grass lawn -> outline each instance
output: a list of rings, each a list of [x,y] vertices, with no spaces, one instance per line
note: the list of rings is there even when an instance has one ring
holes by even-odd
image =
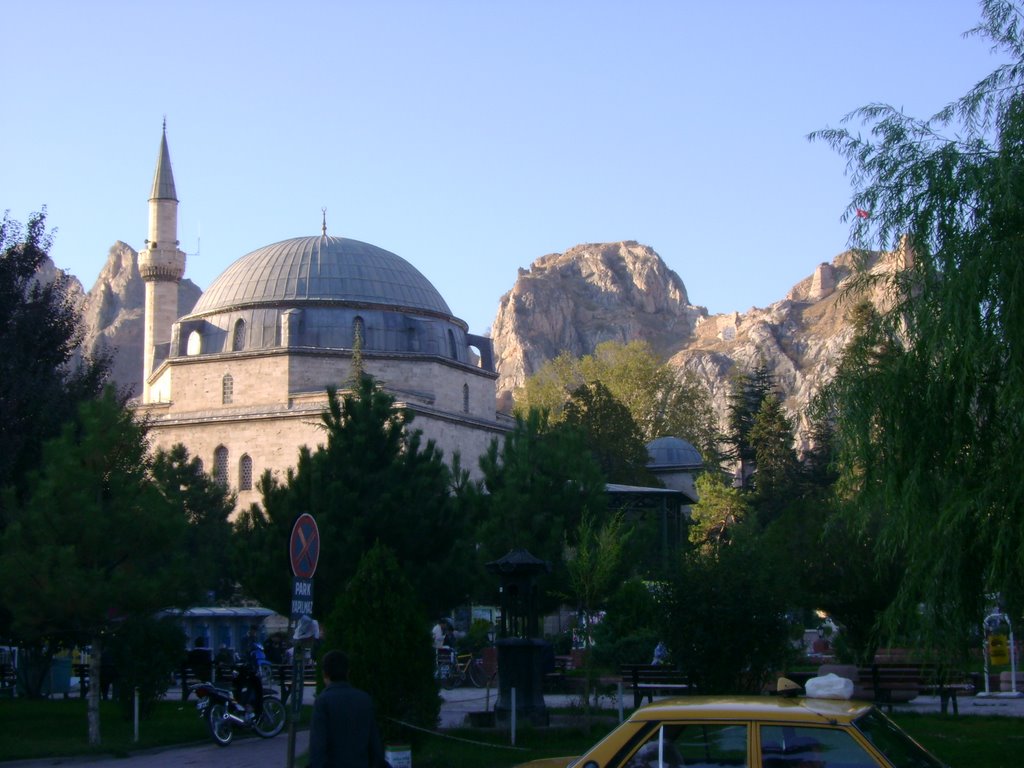
[[[941,760],[954,768],[1016,768],[1024,763],[1024,719],[1020,718],[997,716],[946,716],[897,713],[891,718],[904,730]]]
[[[140,722],[140,742],[134,743],[132,722],[123,718],[118,705],[103,701],[101,708],[102,748],[88,748],[85,702],[77,699],[32,701],[24,699],[1,699],[0,704],[0,761],[7,760],[94,754],[122,756],[134,750],[170,745],[206,742],[209,737],[204,723],[198,718],[192,702],[160,701],[152,717]],[[462,729],[439,735],[418,735],[413,748],[414,768],[506,768],[541,757],[578,754],[602,737],[610,725],[594,725],[589,734],[573,728],[523,728],[517,735],[516,749],[510,747],[508,734],[499,731]],[[1016,768],[1022,764],[1021,754],[1024,749],[1024,719],[1002,717],[895,714],[896,722],[946,763],[956,768]]]
[[[0,761],[6,760],[93,754],[123,756],[132,750],[202,741],[209,738],[208,730],[196,713],[194,702],[167,701],[159,702],[152,716],[139,722],[139,743],[133,740],[134,722],[124,718],[119,704],[105,701],[100,704],[100,731],[103,744],[98,748],[90,748],[87,742],[88,732],[86,702],[81,699],[32,700],[7,698],[0,700],[0,721],[4,724],[0,731]]]

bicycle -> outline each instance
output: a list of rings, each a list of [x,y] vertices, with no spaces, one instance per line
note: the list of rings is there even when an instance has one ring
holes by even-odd
[[[464,684],[467,680],[475,687],[484,687],[488,681],[483,665],[483,658],[475,657],[472,653],[460,654],[456,655],[454,651],[447,649],[438,649],[435,677],[441,682],[445,689],[449,690]]]

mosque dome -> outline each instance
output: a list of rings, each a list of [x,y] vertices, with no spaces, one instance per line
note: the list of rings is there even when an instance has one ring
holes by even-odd
[[[451,310],[436,288],[410,263],[393,253],[373,245],[352,239],[323,235],[289,239],[257,249],[235,261],[205,291],[191,313],[193,317],[260,305],[283,304],[294,306],[337,303],[368,306],[385,306],[451,317]]]
[[[190,313],[177,321],[168,354],[173,357],[289,348],[311,350],[352,350],[358,345],[366,353],[440,356],[463,363],[471,362],[470,340],[465,322],[455,317],[439,292],[414,266],[394,253],[364,242],[325,235],[284,240],[252,251],[231,264],[205,291]]]
[[[660,437],[647,444],[649,460],[647,464],[648,469],[691,469],[703,467],[703,460],[698,450],[689,442],[677,437]]]

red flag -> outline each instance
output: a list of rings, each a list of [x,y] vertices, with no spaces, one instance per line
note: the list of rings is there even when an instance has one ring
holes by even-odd
[[[861,208],[856,208],[856,217],[862,219],[867,219],[870,215],[869,211]]]

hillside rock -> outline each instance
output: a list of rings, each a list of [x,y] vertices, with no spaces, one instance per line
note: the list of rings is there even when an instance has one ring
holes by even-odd
[[[602,341],[628,342],[641,339],[666,356],[678,350],[679,340],[690,338],[698,322],[707,316],[706,308],[690,305],[684,283],[664,262],[654,250],[631,240],[617,243],[579,245],[561,254],[550,254],[537,259],[528,270],[521,269],[513,289],[501,297],[492,332],[499,375],[498,388],[499,407],[510,408],[512,392],[546,361],[563,352],[576,356],[590,354]]]
[[[111,379],[120,388],[129,388],[135,395],[141,392],[142,382],[145,292],[145,285],[139,273],[137,252],[125,243],[118,241],[110,248],[107,260],[92,288],[85,297],[82,308],[85,333],[82,345],[87,354],[112,353]],[[198,300],[202,292],[191,280],[183,280],[179,287],[179,316],[187,314]]]
[[[763,361],[774,374],[788,414],[796,420],[798,448],[807,446],[806,407],[820,387],[829,380],[853,332],[845,316],[853,298],[847,290],[854,267],[853,254],[844,252],[793,287],[785,298],[764,308],[709,316],[704,308],[690,304],[682,282],[652,249],[632,242],[582,246],[536,260],[529,270],[521,270],[514,288],[502,298],[493,329],[499,374],[499,403],[509,408],[514,391],[545,362],[565,350],[576,356],[592,353],[598,343],[607,340],[626,342],[638,339],[646,341],[676,369],[692,371],[708,386],[717,415],[724,423],[730,378],[734,371],[751,369]],[[869,267],[877,271],[901,266],[900,258],[872,256]],[[883,299],[875,294],[871,298],[878,305]]]

